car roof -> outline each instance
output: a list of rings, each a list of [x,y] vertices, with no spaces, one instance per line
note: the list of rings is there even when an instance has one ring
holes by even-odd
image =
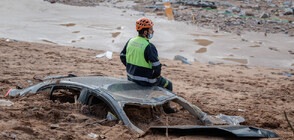
[[[123,104],[128,103],[138,104],[143,105],[155,105],[162,104],[170,100],[174,99],[177,95],[169,91],[164,89],[157,86],[141,86],[133,82],[129,81],[125,78],[106,77],[102,76],[87,76],[85,77],[77,77],[63,78],[60,82],[62,83],[66,81],[68,81],[85,85],[92,87],[94,89],[99,89],[110,95],[117,101]]]

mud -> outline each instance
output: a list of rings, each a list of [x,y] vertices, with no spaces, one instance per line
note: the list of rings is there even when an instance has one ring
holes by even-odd
[[[182,108],[175,113],[167,114],[163,110],[162,106],[155,106],[153,107],[149,106],[141,107],[132,105],[128,105],[124,107],[124,109],[131,122],[139,128],[145,131],[148,130],[149,127],[154,126],[164,126],[189,125],[201,125],[200,121],[195,118],[186,110]]]
[[[0,39],[0,63],[1,67],[0,72],[0,100],[9,100],[13,102],[13,106],[0,106],[0,132],[1,130],[0,139],[7,139],[15,137],[19,139],[41,139],[45,138],[66,139],[93,139],[87,134],[94,133],[107,139],[138,139],[137,135],[132,133],[127,127],[122,125],[118,122],[110,122],[104,121],[103,115],[101,115],[102,120],[94,115],[89,114],[89,110],[81,105],[72,103],[72,97],[69,102],[51,101],[46,93],[22,97],[8,98],[3,96],[10,88],[21,87],[26,87],[34,83],[40,82],[39,79],[52,75],[66,75],[69,73],[73,73],[79,76],[92,75],[99,75],[119,77],[126,77],[125,69],[119,58],[119,53],[114,53],[112,59],[102,58],[94,58],[98,54],[105,53],[102,51],[70,47],[26,42],[20,41],[16,42],[12,41],[7,42],[6,39]],[[278,69],[238,65],[220,64],[213,65],[197,62],[191,62],[192,66],[184,64],[180,61],[175,61],[164,59],[160,59],[161,63],[165,64],[162,68],[162,76],[172,81],[175,93],[201,108],[205,112],[211,115],[217,115],[221,113],[233,116],[241,116],[245,118],[244,124],[274,131],[284,140],[293,140],[293,134],[283,114],[285,110],[291,123],[294,124],[294,110],[293,106],[294,94],[293,76],[289,78],[280,72],[293,73],[293,71],[285,69]],[[173,136],[169,133],[169,138],[180,139],[226,139],[226,138],[203,136]],[[150,134],[141,139],[166,139],[166,135]],[[186,115],[178,114],[180,116],[168,116],[169,123],[175,122],[181,119],[175,119]],[[163,125],[166,121],[166,117],[159,121]],[[51,125],[58,125],[56,129],[51,129]],[[108,111],[107,106],[104,112]],[[238,111],[240,109],[245,111]]]
[[[74,23],[70,23],[66,24],[59,24],[62,26],[71,27],[77,25]]]
[[[214,42],[209,40],[203,39],[193,39],[197,42],[198,42],[199,45],[203,46],[207,46],[213,43]]]
[[[201,48],[197,50],[196,53],[205,53],[207,50],[207,48]]]
[[[111,33],[113,38],[116,38],[119,34],[120,36],[120,32],[114,32],[116,33]]]
[[[236,62],[239,63],[244,64],[248,64],[248,60],[247,59],[243,59],[229,58],[223,58],[223,60]]]

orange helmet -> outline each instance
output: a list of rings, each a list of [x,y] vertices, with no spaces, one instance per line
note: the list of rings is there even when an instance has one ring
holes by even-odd
[[[144,28],[148,28],[153,27],[154,24],[153,23],[150,19],[146,18],[141,18],[137,20],[136,23],[136,30],[139,31]]]

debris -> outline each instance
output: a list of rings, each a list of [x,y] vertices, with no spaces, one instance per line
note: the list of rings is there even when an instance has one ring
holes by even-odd
[[[229,116],[222,114],[217,115],[216,117],[221,119],[230,124],[231,125],[240,125],[238,124],[245,121],[245,119],[243,117],[239,116]]]
[[[170,2],[166,2],[165,4],[164,2],[165,11],[168,18],[168,20],[174,20],[175,19],[173,13],[172,8]]]
[[[186,60],[188,59],[180,55],[176,55],[174,58],[174,60],[178,60],[183,61],[181,62],[186,64],[193,65],[191,63]]]
[[[17,139],[17,138],[16,134],[12,133],[10,134],[5,132],[1,132],[1,136],[2,135],[9,138],[16,139]]]
[[[53,129],[59,128],[59,125],[57,124],[52,124],[51,123],[50,128]]]
[[[18,42],[18,40],[13,40],[14,42]]]
[[[191,65],[193,65],[185,59],[180,60],[183,62],[181,63],[183,63]]]
[[[238,111],[243,112],[244,112],[246,111],[242,109],[238,109]]]
[[[112,54],[114,53],[110,51],[106,51],[106,52],[102,54],[96,55],[96,58],[101,58],[105,56],[109,59],[112,59]]]
[[[6,39],[6,42],[10,42],[10,39]]]
[[[291,77],[292,75],[284,72],[280,72],[283,74],[288,77]]]
[[[7,101],[5,100],[0,100],[0,106],[10,106],[14,105],[14,103],[8,100]]]
[[[89,137],[96,139],[99,135],[92,133],[88,134]]]
[[[207,62],[211,65],[216,65],[216,63],[211,61]]]
[[[107,120],[112,121],[117,120],[117,117],[113,114],[110,112],[109,111],[106,117]]]
[[[289,120],[288,119],[286,112],[284,110],[284,113],[286,120],[288,123],[288,124],[294,134],[294,130]]]
[[[284,15],[292,15],[293,13],[293,9],[289,8],[285,8],[284,13]]]
[[[265,12],[261,14],[260,18],[269,18],[270,16],[270,14],[269,13],[265,13]]]

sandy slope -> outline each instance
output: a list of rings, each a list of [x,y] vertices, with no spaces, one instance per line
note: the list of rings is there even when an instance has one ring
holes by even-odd
[[[9,89],[17,86],[24,87],[28,86],[31,82],[35,83],[37,78],[42,78],[51,75],[58,75],[72,73],[82,76],[87,75],[101,75],[119,77],[126,77],[125,67],[120,62],[118,53],[114,53],[113,59],[101,58],[95,58],[96,55],[105,52],[96,50],[58,46],[47,45],[35,43],[6,41],[0,38],[0,64],[1,68],[0,73],[0,99],[8,99],[16,104],[11,107],[0,107],[0,132],[1,130],[0,139],[6,139],[15,136],[20,139],[71,139],[91,139],[88,134],[92,132],[106,138],[111,139],[123,138],[126,139],[136,139],[137,135],[133,134],[124,126],[117,124],[105,123],[101,122],[97,123],[97,118],[81,114],[77,107],[72,104],[66,103],[54,103],[48,100],[47,95],[40,95],[21,98],[6,98],[3,96]],[[174,91],[178,94],[194,104],[198,105],[202,110],[212,115],[217,115],[221,113],[229,115],[238,115],[242,116],[247,120],[244,124],[272,130],[280,135],[282,139],[293,139],[293,135],[282,112],[286,111],[291,122],[294,123],[294,92],[293,77],[287,77],[279,72],[294,73],[292,71],[259,67],[247,67],[240,65],[230,65],[222,64],[212,65],[195,62],[191,65],[187,65],[177,61],[162,59],[160,60],[164,65],[162,75],[172,81],[174,85]],[[208,138],[205,136],[180,136],[170,136],[173,138]],[[153,139],[156,138],[165,139],[165,136],[157,135],[148,135],[143,138]],[[50,128],[52,124],[57,124],[60,126],[54,130]],[[239,109],[246,110],[243,112],[237,110]],[[213,137],[212,139],[222,139]]]

